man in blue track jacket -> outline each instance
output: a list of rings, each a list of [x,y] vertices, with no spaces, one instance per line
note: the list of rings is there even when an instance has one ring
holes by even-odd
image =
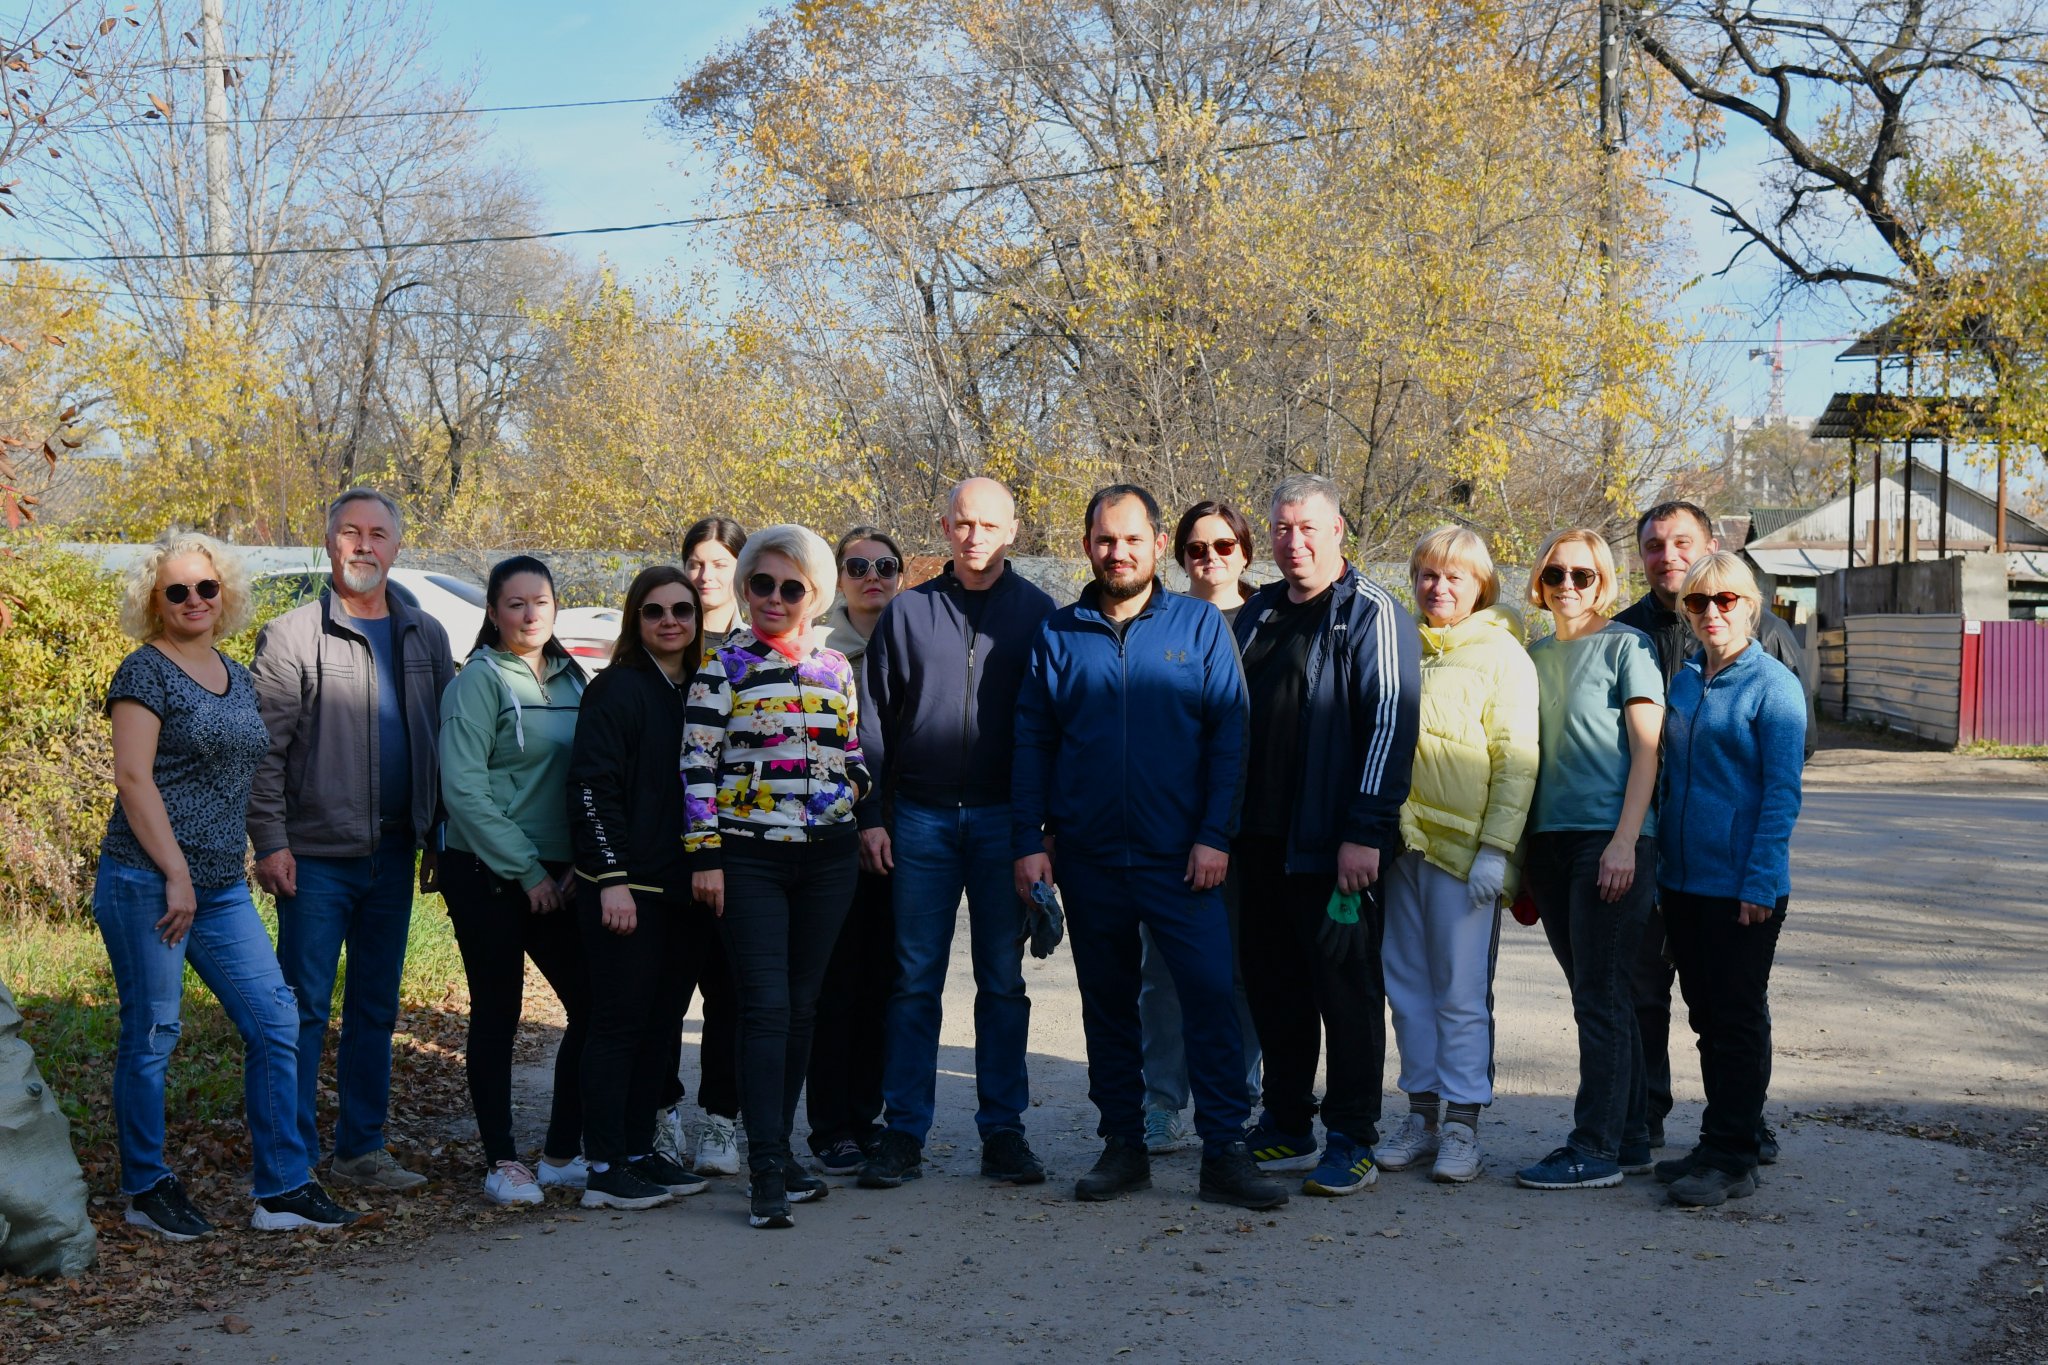
[[[1250,697],[1247,782],[1238,849],[1241,966],[1255,1026],[1264,1052],[1264,1116],[1248,1139],[1253,1156],[1266,1171],[1309,1171],[1305,1193],[1344,1196],[1372,1184],[1385,1048],[1381,875],[1401,850],[1398,812],[1408,793],[1420,711],[1420,637],[1406,610],[1345,562],[1339,492],[1327,477],[1303,474],[1284,479],[1274,493],[1270,517],[1274,558],[1283,578],[1256,591],[1235,623]],[[1314,1134],[1318,1053],[1327,1046],[1327,1092],[1321,1104],[1327,1138],[1319,1160]]]
[[[1143,489],[1120,484],[1097,492],[1087,509],[1085,547],[1096,577],[1077,603],[1055,612],[1040,630],[1017,705],[1011,803],[1017,892],[1028,900],[1035,885],[1056,879],[1066,902],[1089,1059],[1090,1095],[1098,1109],[1105,1149],[1095,1168],[1076,1183],[1077,1198],[1100,1201],[1151,1185],[1144,1134],[1140,1030],[1140,923],[1164,955],[1182,1002],[1187,1063],[1203,1147],[1201,1198],[1261,1210],[1287,1202],[1285,1187],[1256,1170],[1246,1147],[1243,1043],[1235,1011],[1230,933],[1222,894],[1242,782],[1245,711],[1244,683],[1226,623],[1214,606],[1166,591],[1154,574],[1166,544],[1155,499]]]

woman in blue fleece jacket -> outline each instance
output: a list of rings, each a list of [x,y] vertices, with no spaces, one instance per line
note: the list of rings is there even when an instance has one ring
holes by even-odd
[[[1665,727],[1659,870],[1660,900],[1681,987],[1698,1039],[1707,1102],[1698,1145],[1685,1157],[1659,1163],[1656,1173],[1681,1205],[1712,1205],[1754,1193],[1769,1038],[1768,981],[1790,889],[1789,844],[1800,805],[1806,717],[1804,690],[1793,673],[1767,654],[1753,639],[1764,606],[1755,579],[1738,556],[1721,551],[1696,562],[1680,587],[1679,604],[1703,649],[1684,664],[1670,685]]]

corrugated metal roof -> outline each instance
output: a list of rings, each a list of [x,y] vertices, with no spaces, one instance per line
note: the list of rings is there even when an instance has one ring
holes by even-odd
[[[1845,494],[1750,541],[1749,548],[1815,543],[1839,543],[1848,538],[1867,544],[1873,511],[1885,521],[1888,535],[1894,535],[1905,506],[1905,490],[1899,478],[1904,463],[1889,472],[1875,492],[1869,483],[1858,483],[1853,514]],[[1996,500],[1953,477],[1949,481],[1947,539],[1952,542],[1991,542],[1996,536]],[[1931,545],[1940,541],[1939,470],[1916,457],[1912,504],[1913,519],[1920,540]],[[2048,546],[2048,529],[2007,506],[2007,546]]]
[[[1951,436],[1960,438],[1984,432],[1987,418],[1996,406],[1990,398],[1973,397],[1908,399],[1897,394],[1836,393],[1808,433],[1813,439],[1886,440],[1938,440]],[[1910,432],[1899,428],[1898,424],[1910,417],[1917,422]]]

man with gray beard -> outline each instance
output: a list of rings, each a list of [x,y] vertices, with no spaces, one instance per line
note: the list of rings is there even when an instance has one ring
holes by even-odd
[[[381,492],[361,487],[341,494],[328,509],[325,543],[333,573],[320,597],[274,619],[259,635],[252,672],[271,746],[255,780],[247,816],[261,887],[277,899],[280,967],[297,996],[300,1023],[297,1120],[306,1150],[318,1161],[317,1093],[331,1000],[344,945],[348,959],[336,1072],[338,1106],[331,1180],[334,1185],[391,1190],[415,1189],[426,1177],[402,1167],[385,1147],[393,1034],[412,904],[415,864],[437,810],[439,698],[454,674],[450,644],[443,626],[387,589],[387,574],[402,544],[403,520],[398,504]]]

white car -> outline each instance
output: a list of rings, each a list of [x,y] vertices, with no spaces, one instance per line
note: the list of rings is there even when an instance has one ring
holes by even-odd
[[[555,634],[558,641],[592,675],[607,666],[621,629],[622,615],[618,608],[562,608],[557,614]]]
[[[389,571],[387,582],[392,592],[408,605],[436,619],[448,633],[453,660],[458,667],[473,649],[485,616],[486,594],[479,584],[441,572],[399,567]],[[260,600],[270,601],[275,593],[280,611],[314,599],[330,584],[326,569],[297,569],[256,574],[255,585]]]

